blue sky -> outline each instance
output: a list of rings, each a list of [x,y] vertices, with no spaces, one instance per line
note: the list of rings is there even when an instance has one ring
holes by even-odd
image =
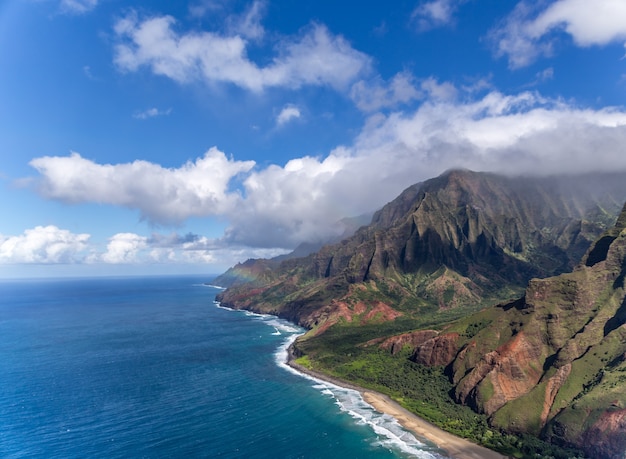
[[[187,2],[104,0],[5,0],[0,6],[0,277],[187,273],[218,273],[237,262],[284,253],[300,242],[322,240],[342,231],[339,219],[374,211],[409,186],[455,167],[515,174],[543,174],[626,169],[626,2],[619,0],[510,1],[506,0],[405,0],[382,2],[192,0]]]

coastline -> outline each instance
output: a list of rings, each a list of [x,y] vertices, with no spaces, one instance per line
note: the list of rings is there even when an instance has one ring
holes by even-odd
[[[510,457],[476,444],[468,440],[450,433],[442,429],[412,413],[386,395],[375,391],[361,387],[349,382],[305,367],[295,362],[294,347],[293,340],[285,349],[284,363],[297,372],[334,385],[359,392],[364,401],[370,405],[377,411],[395,418],[402,427],[411,432],[419,439],[424,439],[446,452],[451,459],[511,459]],[[226,309],[237,310],[222,306],[219,301],[213,301],[217,306]]]
[[[393,417],[406,429],[421,438],[433,443],[439,448],[443,450],[453,459],[508,459],[508,457],[445,431],[425,420],[410,412],[386,395],[372,390],[366,389],[348,382],[304,367],[295,363],[291,345],[288,350],[286,364],[296,371],[332,384],[359,392],[366,403],[372,406],[375,410]]]

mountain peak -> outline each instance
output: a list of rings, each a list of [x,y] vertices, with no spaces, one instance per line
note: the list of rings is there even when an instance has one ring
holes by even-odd
[[[544,277],[572,270],[596,238],[607,226],[595,216],[585,220],[589,209],[611,209],[617,201],[626,201],[626,180],[611,182],[620,185],[597,193],[603,200],[597,199],[584,188],[577,191],[573,184],[586,183],[578,178],[511,178],[494,174],[455,169],[422,183],[411,186],[375,214],[371,225],[360,228],[354,235],[305,257],[265,264],[252,274],[257,281],[231,288],[222,294],[222,302],[234,307],[251,308],[282,315],[308,327],[337,316],[331,310],[344,308],[339,304],[357,304],[364,295],[360,286],[372,290],[371,305],[384,304],[408,315],[419,314],[421,308],[450,309],[467,303],[475,305],[507,300],[521,292],[532,277]],[[329,312],[321,316],[315,312],[324,307]],[[599,188],[610,181],[594,180]]]

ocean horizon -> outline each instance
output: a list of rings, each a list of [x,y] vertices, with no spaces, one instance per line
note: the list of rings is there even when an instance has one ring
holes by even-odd
[[[304,375],[285,365],[288,345],[305,330],[276,317],[226,309],[214,301],[219,288],[210,285],[211,277],[194,275],[114,278],[0,280],[0,420],[0,456],[5,458],[132,457],[310,458],[323,457],[362,458],[439,458],[444,453],[433,445],[420,442],[389,416],[379,413],[363,401],[359,393]]]

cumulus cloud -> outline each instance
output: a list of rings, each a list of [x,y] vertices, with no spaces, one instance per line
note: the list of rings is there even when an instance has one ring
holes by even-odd
[[[550,3],[544,8],[545,2],[533,3],[526,1],[520,2],[509,16],[496,28],[490,32],[490,38],[494,44],[496,56],[507,56],[511,69],[527,66],[541,56],[550,56],[554,51],[554,39],[560,32],[570,36],[575,44],[580,47],[601,46],[617,42],[626,42],[626,3],[621,0],[559,0]]]
[[[133,117],[137,119],[144,120],[160,116],[166,116],[170,114],[172,110],[170,108],[166,110],[161,110],[157,108],[153,107],[142,111],[134,112]]]
[[[315,241],[342,232],[335,222],[347,215],[357,215],[378,208],[395,197],[406,187],[455,167],[514,174],[580,173],[590,171],[626,170],[626,156],[622,153],[626,138],[626,113],[616,109],[591,110],[578,108],[557,100],[546,99],[534,92],[506,95],[493,91],[472,102],[454,100],[430,100],[411,112],[372,116],[352,146],[339,147],[323,158],[306,157],[292,160],[283,167],[273,166],[250,173],[244,181],[246,199],[229,218],[231,225],[224,236],[229,241],[267,247],[272,246],[289,247],[303,241]]]
[[[281,111],[277,117],[276,122],[279,127],[282,126],[290,121],[297,119],[301,117],[301,113],[299,108],[293,105],[286,105]]]
[[[224,153],[212,147],[204,156],[175,169],[164,168],[159,165],[145,161],[138,161],[122,164],[98,164],[75,153],[69,156],[39,157],[28,163],[42,175],[37,183],[40,194],[45,197],[71,203],[95,202],[122,206],[139,210],[143,218],[155,223],[168,224],[179,223],[192,216],[219,215],[234,207],[239,198],[238,192],[229,189],[231,180],[239,174],[249,171],[254,165],[254,161],[238,161],[227,158]]]
[[[89,234],[75,234],[51,225],[49,226],[38,226],[32,229],[25,230],[23,234],[16,236],[6,236],[0,235],[0,263],[34,263],[41,264],[50,263],[54,264],[61,263],[74,263],[82,261],[88,248]]]
[[[378,208],[394,198],[406,187],[455,167],[514,174],[542,174],[626,170],[626,112],[618,108],[586,109],[528,91],[510,95],[494,91],[478,96],[473,92],[463,92],[446,83],[426,80],[419,85],[426,98],[417,109],[372,115],[352,144],[338,147],[324,156],[295,158],[283,166],[273,165],[263,168],[253,168],[253,163],[234,161],[214,148],[203,158],[177,169],[164,169],[157,165],[143,162],[118,165],[100,165],[79,156],[37,158],[30,163],[39,171],[40,192],[46,197],[72,202],[100,202],[137,209],[144,217],[159,222],[179,222],[190,216],[217,215],[230,223],[224,235],[217,240],[188,239],[189,247],[213,244],[218,247],[255,247],[267,250],[292,248],[302,241],[320,241],[343,232],[337,222],[343,217],[363,214]],[[165,257],[168,248],[148,242],[158,257]]]
[[[88,12],[94,9],[98,5],[98,0],[61,0],[60,5],[61,11],[72,14],[83,14]]]
[[[340,176],[349,167],[354,164],[353,158],[332,154],[324,159],[305,157],[291,160],[283,167],[273,165],[260,171],[252,172],[243,182],[246,198],[237,209],[228,216],[231,226],[227,229],[224,239],[229,243],[243,244],[261,247],[276,247],[291,248],[303,241],[316,242],[341,233],[343,229],[336,226],[338,220],[348,215],[352,215],[353,203],[350,198],[357,190],[347,190],[348,187],[362,188],[365,182],[357,181],[352,177],[350,183],[342,183]]]
[[[250,19],[237,34],[222,34],[215,32],[193,32],[179,33],[174,29],[176,22],[172,16],[159,16],[141,20],[132,14],[118,21],[114,28],[119,42],[115,48],[115,65],[122,71],[134,72],[143,67],[149,68],[154,74],[166,76],[182,84],[200,80],[206,83],[228,83],[250,91],[259,92],[272,87],[283,87],[295,89],[305,85],[328,86],[338,89],[344,88],[370,67],[370,58],[353,48],[343,37],[334,35],[323,25],[313,24],[298,37],[284,40],[276,45],[276,54],[267,65],[261,66],[247,57],[247,38],[251,35],[257,35],[261,32],[255,29],[260,4],[254,3],[249,13]]]
[[[386,108],[396,107],[401,104],[405,104],[415,100],[421,99],[424,95],[416,86],[415,78],[408,72],[401,72],[397,74],[388,82],[384,81],[379,77],[371,81],[361,80],[354,84],[351,89],[351,97],[359,109],[366,111],[374,111]]]
[[[107,263],[117,264],[124,263],[134,263],[138,261],[137,256],[139,252],[147,247],[147,238],[133,233],[118,233],[111,237],[108,242],[106,252],[99,257],[99,259]]]
[[[465,3],[466,0],[431,0],[420,3],[414,10],[412,14],[412,18],[416,23],[419,31],[424,31],[439,27],[450,25],[454,22],[454,15],[462,3]]]

